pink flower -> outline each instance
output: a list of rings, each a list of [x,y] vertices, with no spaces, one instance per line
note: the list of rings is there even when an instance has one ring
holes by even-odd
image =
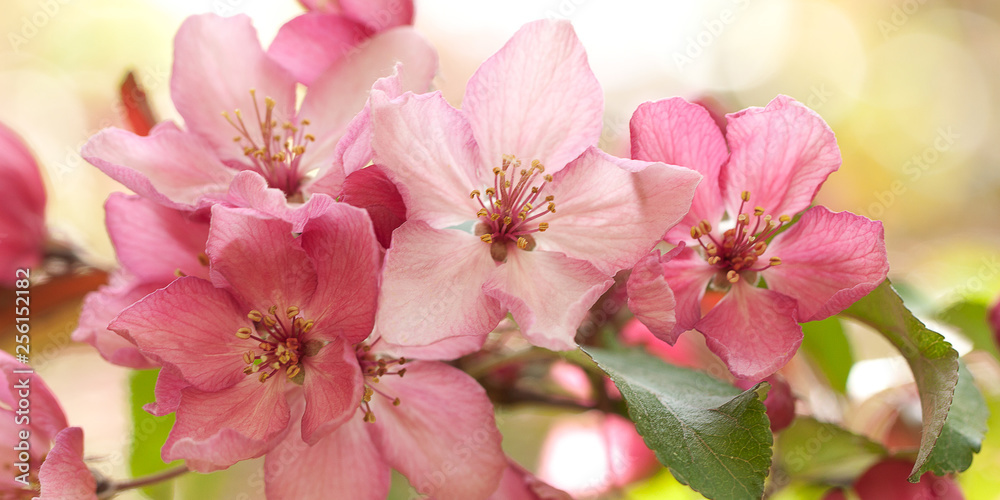
[[[834,213],[821,206],[808,208],[825,178],[839,167],[841,159],[832,131],[817,114],[786,96],[779,96],[764,108],[751,108],[729,115],[725,137],[705,110],[678,98],[640,105],[631,121],[633,158],[664,161],[691,167],[706,176],[683,223],[667,234],[666,241],[679,246],[662,257],[655,254],[646,257],[635,269],[629,282],[630,308],[661,339],[672,344],[683,331],[696,329],[705,335],[708,345],[738,378],[761,379],[783,366],[797,350],[803,336],[799,323],[823,319],[836,314],[874,289],[887,276],[888,268],[882,224],[847,212]],[[726,292],[725,297],[703,317],[700,306],[707,287]]]
[[[338,194],[346,173],[346,155],[358,138],[350,122],[365,106],[372,83],[391,72],[397,60],[402,59],[407,69],[402,88],[425,88],[436,68],[436,54],[425,40],[407,27],[385,33],[324,71],[313,80],[300,108],[296,108],[296,78],[261,47],[248,17],[221,18],[210,14],[187,18],[176,36],[171,90],[175,106],[185,122],[187,132],[170,122],[158,124],[147,138],[119,129],[107,129],[94,136],[82,149],[87,160],[140,195],[174,209],[193,210],[224,198],[238,172],[251,171],[265,178],[269,187],[281,190],[291,202],[301,201],[314,193]],[[350,136],[348,142],[338,144],[344,135]]]
[[[19,362],[6,352],[0,352],[0,464],[6,472],[0,480],[0,499],[29,499],[37,495],[40,483],[42,500],[70,498],[83,500],[96,498],[96,481],[82,461],[82,433],[79,428],[68,428],[66,417],[55,396],[44,382],[30,367]],[[71,491],[77,494],[58,496],[57,490],[64,492]]]
[[[25,143],[11,130],[0,123],[0,197],[3,201],[3,209],[0,220],[0,285],[12,287],[17,280],[16,271],[38,265],[42,260],[46,237],[45,220],[44,215],[46,198],[43,184],[38,165]]]
[[[871,467],[852,486],[860,500],[961,500],[965,498],[957,483],[950,477],[939,477],[929,472],[922,475],[918,483],[910,483],[907,479],[913,466],[913,462],[899,459],[887,459]],[[832,490],[824,496],[824,500],[832,500],[846,498],[841,490]]]
[[[77,328],[72,335],[73,340],[90,344],[97,349],[106,360],[114,364],[139,369],[160,366],[140,353],[136,346],[108,329],[108,324],[124,309],[149,294],[168,285],[180,275],[208,278],[208,261],[205,250],[209,229],[208,221],[184,212],[164,207],[140,197],[113,193],[106,202],[106,225],[121,267],[110,276],[109,283],[86,297]]]
[[[508,459],[508,466],[505,472],[499,488],[488,500],[573,500],[569,494],[546,483],[535,476],[513,461]]]
[[[575,330],[591,305],[611,284],[615,271],[633,266],[686,211],[699,176],[691,171],[667,165],[614,158],[593,147],[601,131],[602,91],[587,63],[585,52],[568,22],[537,21],[524,27],[469,80],[462,111],[449,106],[440,93],[407,95],[391,100],[379,91],[372,92],[373,145],[377,163],[397,185],[407,208],[407,220],[395,232],[386,259],[376,329],[392,344],[426,346],[457,335],[481,340],[509,310],[525,336],[535,344],[553,349],[573,349]]]
[[[492,404],[481,386],[464,372],[441,362],[415,361],[398,357],[379,348],[380,342],[356,345],[358,374],[364,377],[364,397],[356,399],[349,419],[331,433],[310,446],[295,429],[265,457],[265,480],[268,500],[308,498],[374,500],[386,499],[390,484],[390,468],[400,471],[419,493],[440,500],[483,500],[496,490],[507,465],[500,443],[502,438],[496,426]]]
[[[195,277],[183,277],[130,306],[111,323],[110,328],[134,343],[142,354],[164,365],[157,387],[157,404],[148,409],[160,414],[176,410],[176,423],[163,450],[164,460],[185,459],[194,470],[211,471],[266,452],[289,426],[291,403],[304,399],[301,417],[301,438],[313,444],[349,418],[362,396],[362,383],[351,345],[369,336],[373,325],[380,251],[367,215],[362,210],[317,195],[301,209],[313,216],[299,227],[283,220],[271,218],[253,210],[214,206],[207,247],[211,281]],[[325,211],[313,212],[312,205],[325,201]]]
[[[392,27],[412,24],[414,12],[413,0],[299,0],[306,9],[312,11],[335,14],[340,14],[363,24],[372,31],[381,31]]]
[[[988,321],[994,335],[995,342],[1000,346],[1000,300],[989,310],[989,316]]]

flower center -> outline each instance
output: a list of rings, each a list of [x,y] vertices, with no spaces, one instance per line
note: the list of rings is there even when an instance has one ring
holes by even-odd
[[[787,223],[792,219],[787,215],[780,215],[776,223],[761,206],[755,207],[752,212],[743,213],[744,207],[750,196],[749,191],[742,191],[741,202],[735,228],[726,230],[719,239],[712,233],[712,225],[706,220],[702,220],[698,225],[691,228],[691,236],[698,241],[704,250],[705,258],[709,264],[719,269],[729,283],[738,283],[742,272],[752,278],[758,272],[781,264],[781,259],[777,257],[770,257],[766,264],[758,264],[759,259],[767,249],[768,241]]]
[[[280,371],[284,372],[290,380],[296,381],[301,372],[301,358],[315,353],[316,348],[302,341],[301,337],[312,329],[314,322],[299,316],[299,308],[294,306],[287,308],[284,317],[277,316],[277,306],[272,306],[266,315],[255,309],[250,311],[247,316],[254,324],[254,328],[243,327],[236,331],[236,336],[242,339],[251,340],[257,343],[257,348],[249,350],[243,354],[243,360],[248,366],[243,370],[246,375],[259,373],[258,380],[263,383]]]
[[[261,144],[255,141],[244,121],[241,110],[235,109],[235,120],[224,110],[222,114],[238,133],[232,140],[242,148],[244,154],[250,161],[249,169],[257,172],[266,179],[270,187],[282,190],[291,201],[301,201],[300,185],[306,172],[299,172],[299,164],[309,142],[315,141],[315,137],[310,134],[305,134],[304,128],[311,123],[305,119],[300,121],[299,126],[287,121],[280,125],[273,115],[275,101],[269,97],[264,97],[265,109],[262,115],[256,96],[255,90],[251,88],[250,93],[253,99],[255,115],[261,136]]]
[[[356,349],[357,357],[365,379],[364,395],[360,406],[364,415],[364,422],[375,423],[375,415],[371,408],[370,403],[373,397],[377,395],[384,397],[391,401],[395,407],[401,404],[400,398],[391,396],[377,387],[381,377],[387,375],[397,375],[402,378],[406,372],[406,368],[401,368],[407,361],[405,357],[395,358],[378,358],[370,352],[372,345],[358,345]]]
[[[555,210],[554,196],[549,195],[542,198],[541,194],[545,186],[553,180],[552,176],[544,173],[545,167],[537,160],[532,160],[530,168],[521,168],[521,161],[512,155],[503,155],[502,166],[492,169],[495,175],[494,186],[485,190],[486,201],[479,190],[472,191],[470,197],[477,200],[482,208],[476,213],[479,220],[475,228],[475,233],[484,242],[491,245],[491,254],[496,262],[501,262],[506,259],[507,243],[512,241],[520,249],[530,251],[535,247],[533,232],[543,232],[548,229],[548,222],[534,223],[537,219]]]

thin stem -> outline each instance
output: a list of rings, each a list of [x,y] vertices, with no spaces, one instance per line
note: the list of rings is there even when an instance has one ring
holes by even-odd
[[[153,474],[128,481],[114,484],[114,490],[118,492],[147,486],[173,479],[190,471],[186,466],[180,466],[175,468],[166,470],[159,473]]]

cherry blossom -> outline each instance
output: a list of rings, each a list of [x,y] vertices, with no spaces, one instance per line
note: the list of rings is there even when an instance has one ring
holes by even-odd
[[[45,209],[46,197],[39,167],[27,146],[16,133],[4,125],[0,123],[0,199],[4,199],[2,216],[0,222],[0,284],[12,287],[17,279],[16,270],[28,268],[38,265],[42,260],[47,232],[45,226]]]

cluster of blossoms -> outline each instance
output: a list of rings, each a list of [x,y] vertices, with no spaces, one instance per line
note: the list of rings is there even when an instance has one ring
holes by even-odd
[[[841,163],[833,133],[816,114],[788,97],[729,115],[723,131],[704,108],[677,98],[643,104],[632,118],[632,159],[615,158],[597,148],[603,114],[603,92],[569,23],[544,20],[528,24],[472,75],[460,110],[429,89],[438,64],[435,52],[410,26],[412,5],[382,19],[376,6],[346,1],[308,6],[314,11],[289,22],[265,51],[247,17],[190,17],[177,32],[171,93],[184,125],[160,122],[146,136],[112,128],[96,134],[82,149],[86,160],[136,193],[108,198],[106,223],[121,265],[104,288],[88,296],[74,339],[90,343],[111,363],[133,368],[160,368],[151,414],[176,413],[176,422],[161,453],[165,461],[182,460],[194,471],[211,472],[263,455],[267,498],[385,498],[395,468],[421,493],[440,499],[562,498],[564,494],[540,482],[504,456],[490,399],[475,379],[446,362],[481,349],[488,335],[509,313],[529,343],[554,350],[574,349],[577,327],[620,272],[632,270],[627,287],[630,308],[658,339],[673,344],[684,330],[698,329],[736,377],[756,382],[785,365],[802,341],[800,323],[834,315],[884,281],[888,268],[880,223],[810,205],[821,184]],[[71,429],[59,434],[46,465],[72,467],[54,458],[67,449],[80,473],[80,433]],[[706,315],[701,308],[706,289],[726,294]],[[296,87],[308,88],[298,105]]]

